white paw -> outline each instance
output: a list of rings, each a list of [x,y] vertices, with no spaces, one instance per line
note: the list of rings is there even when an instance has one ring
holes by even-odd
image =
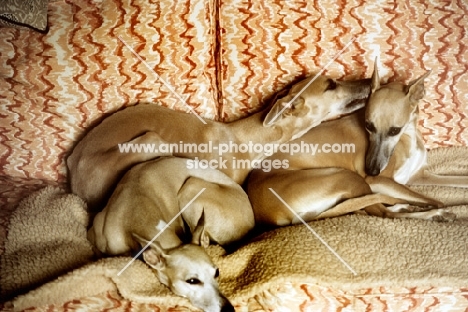
[[[453,221],[457,218],[456,214],[449,212],[441,210],[434,210],[437,212],[432,216],[432,220],[434,221],[441,222],[448,222]]]
[[[397,213],[400,212],[408,212],[411,210],[409,209],[410,205],[408,204],[395,204],[395,205],[387,207],[385,208],[389,211]]]

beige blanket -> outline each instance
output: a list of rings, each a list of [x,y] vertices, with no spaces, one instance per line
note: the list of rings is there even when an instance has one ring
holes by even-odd
[[[350,291],[377,286],[434,286],[468,287],[468,224],[465,220],[468,216],[468,205],[459,205],[445,209],[458,215],[457,221],[440,223],[430,221],[403,219],[384,219],[360,215],[350,215],[308,223],[313,229],[338,255],[333,254],[303,225],[278,229],[267,233],[230,255],[224,255],[220,247],[212,246],[209,250],[221,271],[220,287],[233,303],[251,296],[282,282],[314,283]],[[186,300],[172,295],[157,279],[149,268],[137,260],[118,277],[117,273],[132,259],[121,257],[92,261],[91,245],[86,241],[85,226],[87,220],[84,204],[74,196],[55,188],[46,188],[29,197],[20,204],[11,221],[5,253],[0,260],[0,282],[2,295],[8,294],[52,280],[37,289],[18,297],[10,303],[17,309],[54,303],[58,304],[73,299],[116,290],[125,298],[139,302],[150,302],[158,304],[177,304],[190,306]],[[468,175],[468,148],[449,148],[430,151],[431,168],[436,172]],[[412,188],[451,205],[468,202],[467,189],[427,186]],[[57,279],[52,279],[68,271]]]

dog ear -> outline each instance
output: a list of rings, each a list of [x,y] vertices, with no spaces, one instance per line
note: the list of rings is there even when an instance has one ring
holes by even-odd
[[[152,242],[148,241],[145,239],[134,233],[132,233],[133,237],[138,241],[144,249],[149,243],[149,245],[143,253],[143,258],[147,264],[157,270],[161,270],[165,265],[165,259],[168,255],[165,249],[156,241]]]
[[[375,60],[374,65],[374,69],[371,80],[371,92],[373,93],[380,88],[380,77],[378,71],[378,57],[376,57]]]
[[[203,210],[202,214],[194,231],[192,235],[192,239],[190,243],[198,245],[204,248],[208,247],[210,243],[210,238],[208,234],[206,233],[204,225],[205,225],[204,210]]]
[[[159,281],[166,286],[170,286],[170,281],[165,269],[167,268],[167,260],[169,256],[166,251],[159,243],[153,242],[142,254],[144,262],[152,268],[156,270]]]
[[[416,103],[424,97],[425,93],[424,83],[424,79],[432,72],[430,70],[418,78],[410,82],[406,87],[406,93],[411,103]]]
[[[304,98],[300,96],[296,98],[294,94],[290,94],[277,100],[270,110],[267,114],[263,122],[263,127],[269,127],[283,119],[295,114],[304,104]]]
[[[152,243],[143,253],[143,258],[146,263],[153,268],[159,271],[166,267],[166,257],[168,256],[165,250],[157,243]]]
[[[191,243],[194,244],[198,245],[204,248],[208,248],[209,244],[210,244],[210,240],[209,236],[206,232],[204,227],[202,226],[197,226],[192,236],[192,240]]]

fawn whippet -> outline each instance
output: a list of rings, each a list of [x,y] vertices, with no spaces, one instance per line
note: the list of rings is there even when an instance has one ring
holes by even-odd
[[[78,143],[67,160],[70,178],[71,191],[86,200],[91,210],[97,210],[102,207],[119,179],[130,167],[138,163],[162,156],[174,156],[213,161],[218,159],[219,153],[201,151],[194,148],[190,150],[163,152],[156,151],[133,153],[122,153],[119,149],[119,144],[127,143],[138,144],[204,144],[210,142],[215,148],[223,144],[231,142],[238,144],[245,142],[252,142],[256,144],[287,142],[300,136],[323,121],[337,117],[363,107],[369,92],[368,80],[352,82],[339,82],[323,76],[313,76],[291,87],[294,92],[273,104],[271,109],[266,109],[241,120],[228,123],[224,123],[207,120],[203,124],[195,115],[179,112],[156,105],[139,104],[114,113],[93,129]],[[236,168],[234,160],[263,160],[266,156],[261,152],[250,151],[242,154],[237,150],[230,150],[223,153],[224,164],[217,168],[239,183],[244,181],[252,167]]]
[[[334,142],[340,146],[355,146],[351,153],[317,153],[313,155],[307,151],[293,155],[279,152],[271,157],[288,161],[289,169],[267,172],[260,170],[254,170],[248,180],[247,190],[252,204],[257,222],[272,225],[287,225],[301,221],[290,209],[306,221],[340,215],[364,208],[368,214],[390,217],[406,217],[441,220],[453,218],[451,214],[433,208],[443,206],[440,202],[417,193],[400,184],[413,183],[440,184],[466,186],[466,178],[436,176],[425,171],[426,153],[421,135],[417,128],[418,110],[418,102],[424,95],[424,80],[430,72],[428,72],[406,85],[399,83],[392,83],[381,86],[377,66],[375,66],[371,84],[371,93],[365,108],[340,119],[326,122],[312,129],[300,138],[289,144],[315,145],[320,147]],[[419,206],[410,208],[408,204]],[[388,208],[382,204],[393,205]],[[285,204],[276,197],[281,197]]]
[[[187,298],[196,306],[206,311],[234,311],[229,302],[219,291],[217,280],[218,271],[203,248],[207,246],[210,240],[222,244],[228,244],[238,240],[248,233],[254,226],[254,215],[248,198],[242,187],[220,171],[213,169],[188,169],[187,158],[163,157],[136,165],[127,172],[117,186],[103,211],[97,214],[88,233],[88,238],[100,252],[110,255],[123,255],[143,247],[154,239],[150,247],[143,252],[143,260],[155,270],[160,281],[167,286],[176,294]],[[186,244],[182,239],[186,227],[193,233],[192,243]]]

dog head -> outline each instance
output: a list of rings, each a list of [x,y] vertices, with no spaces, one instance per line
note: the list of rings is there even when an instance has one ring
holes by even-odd
[[[293,132],[292,136],[294,140],[299,137],[315,126],[326,120],[334,119],[344,114],[350,113],[364,106],[370,90],[370,81],[367,79],[350,82],[342,82],[319,75],[317,76],[312,76],[295,84],[291,87],[286,95],[275,99],[273,106],[267,114],[263,122],[264,127],[277,125],[284,129],[289,129]]]
[[[373,176],[380,174],[386,167],[393,152],[402,135],[409,129],[408,125],[417,121],[418,109],[418,101],[423,98],[425,92],[424,87],[424,79],[429,75],[430,71],[406,85],[399,83],[392,83],[381,86],[377,66],[375,65],[371,86],[371,94],[367,103],[365,113],[365,127],[368,133],[369,141],[368,149],[366,153],[365,168],[367,174]],[[411,129],[416,129],[416,127],[411,127]]]
[[[149,266],[155,270],[161,283],[165,284],[175,294],[186,298],[195,306],[207,312],[234,311],[233,306],[219,290],[217,279],[219,274],[219,270],[214,264],[204,249],[209,245],[209,238],[202,225],[195,230],[190,244],[184,244],[172,249],[165,249],[157,242],[153,242],[143,253],[143,259]],[[141,244],[146,246],[149,242],[142,238],[134,235]]]

